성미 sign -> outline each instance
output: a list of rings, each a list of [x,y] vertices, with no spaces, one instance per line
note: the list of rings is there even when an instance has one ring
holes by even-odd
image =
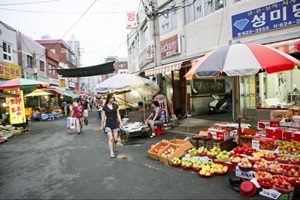
[[[285,0],[280,2],[275,3],[262,7],[252,10],[235,15],[232,16],[232,32],[233,38],[245,36],[264,32],[276,29],[284,28],[296,25],[300,25],[300,0]]]

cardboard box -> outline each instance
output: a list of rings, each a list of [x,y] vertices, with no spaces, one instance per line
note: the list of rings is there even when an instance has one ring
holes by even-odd
[[[280,127],[268,127],[266,130],[266,137],[268,138],[279,139],[283,139],[281,138],[276,138],[276,130]]]
[[[176,144],[182,147],[185,151],[189,149],[194,147],[192,143],[191,142],[179,139],[175,139],[168,141],[173,144]]]
[[[271,121],[273,119],[280,119],[280,120],[285,117],[286,114],[288,110],[274,110],[270,111],[270,117]]]
[[[209,128],[207,132],[208,132],[208,136],[211,136],[213,138],[222,138],[223,142],[224,141],[229,139],[230,132],[228,130],[220,129],[213,128]]]
[[[240,170],[238,166],[236,166],[235,175],[238,177],[248,179],[250,180],[254,178],[255,171],[253,170],[248,171],[244,171]]]
[[[283,132],[288,128],[282,127],[278,127],[280,128],[276,129],[276,139],[283,139]]]
[[[252,139],[254,138],[250,138],[242,136],[241,135],[240,141],[240,145],[247,144],[250,146],[252,145]]]
[[[208,149],[214,148],[213,147],[213,140],[211,139],[207,140],[198,138],[199,139],[194,139],[190,140],[190,141],[194,147],[198,148],[203,146],[204,147]]]
[[[300,131],[295,131],[293,134],[293,141],[296,141],[300,142]]]
[[[178,157],[178,158],[184,155],[185,153],[184,149],[180,146],[175,144],[171,144],[171,142],[169,145],[164,148],[162,152],[161,152],[156,156],[158,156],[158,160],[163,163],[166,164],[168,164],[174,157]],[[166,157],[162,156],[162,153],[171,147],[176,148],[175,152],[168,157]]]
[[[300,126],[300,116],[294,116],[294,117],[290,119],[286,118],[282,118],[282,120],[280,122],[280,126],[284,127],[299,128]]]
[[[228,150],[228,151],[232,150],[234,145],[232,140],[228,139],[229,140],[217,142],[213,142],[213,147],[215,147],[219,148],[223,151],[224,150]]]
[[[278,140],[271,138],[256,137],[252,139],[252,147],[257,150],[265,150],[274,151],[276,148],[276,141]]]
[[[265,129],[269,127],[279,127],[280,125],[280,119],[275,119],[271,120],[259,120],[257,126],[259,130],[261,130]]]
[[[292,134],[298,130],[296,129],[289,128],[284,130],[282,135],[283,135],[282,139],[288,141],[292,141],[294,136],[294,134]]]
[[[151,159],[158,160],[158,158],[157,154],[163,150],[163,149],[160,148],[163,146],[164,146],[164,148],[168,145],[170,144],[166,142],[160,142],[158,143],[154,146],[148,151],[148,155]],[[155,153],[155,149],[162,149],[157,153]]]

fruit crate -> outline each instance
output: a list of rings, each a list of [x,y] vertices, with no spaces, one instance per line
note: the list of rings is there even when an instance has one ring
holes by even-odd
[[[185,151],[189,149],[194,147],[192,143],[191,142],[179,139],[175,139],[168,141],[173,144],[176,144],[182,147]]]
[[[213,147],[215,147],[219,148],[223,151],[224,150],[232,150],[234,146],[233,142],[230,138],[229,140],[217,142],[213,142]]]
[[[185,153],[184,149],[179,145],[175,144],[171,144],[171,143],[167,146],[159,153],[157,155],[159,161],[165,164],[168,164],[174,157],[178,157],[178,158],[184,155]],[[161,156],[163,155],[161,154],[169,148],[171,147],[176,148],[177,148],[173,154],[172,154],[168,157]]]
[[[160,149],[162,145],[163,146],[166,146],[170,144],[167,142],[162,142],[162,141],[158,143],[154,146],[148,151],[148,155],[151,159],[158,160],[158,158],[157,154],[161,152],[163,149],[162,149],[157,153],[155,153],[155,149]]]

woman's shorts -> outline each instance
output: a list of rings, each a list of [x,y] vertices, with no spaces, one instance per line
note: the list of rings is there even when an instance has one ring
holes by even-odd
[[[113,133],[118,132],[118,128],[112,129],[109,127],[105,127],[105,133]]]

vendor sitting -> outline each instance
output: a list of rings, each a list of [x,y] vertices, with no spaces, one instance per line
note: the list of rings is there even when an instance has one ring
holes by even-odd
[[[52,112],[52,114],[57,115],[62,115],[62,111],[60,107],[56,106]]]
[[[35,108],[35,110],[34,110],[32,119],[35,121],[41,121],[41,112],[39,108],[37,108],[39,107]]]

